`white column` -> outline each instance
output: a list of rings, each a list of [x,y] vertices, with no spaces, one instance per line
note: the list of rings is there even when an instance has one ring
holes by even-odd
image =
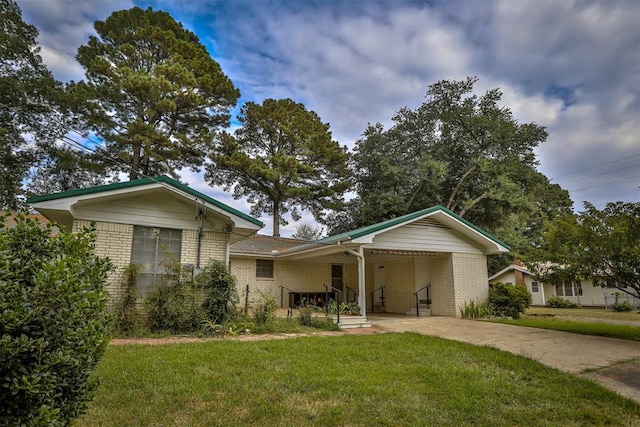
[[[357,260],[358,258],[358,270],[359,298],[359,306],[361,311],[362,317],[363,315],[366,321],[366,297],[365,274],[365,266],[364,249],[359,246]]]

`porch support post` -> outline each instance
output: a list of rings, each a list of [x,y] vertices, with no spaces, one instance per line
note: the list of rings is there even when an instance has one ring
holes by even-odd
[[[358,304],[361,311],[361,315],[366,319],[366,301],[365,272],[365,266],[364,249],[359,246],[357,260],[358,258],[358,281],[359,287]]]

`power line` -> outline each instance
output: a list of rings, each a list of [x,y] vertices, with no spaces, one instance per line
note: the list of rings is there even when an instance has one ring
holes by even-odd
[[[588,189],[600,187],[601,186],[610,185],[635,179],[640,178],[640,174],[636,176],[630,177],[609,182],[605,183],[602,183],[577,189],[573,190],[568,190],[576,192]]]
[[[629,169],[634,168],[638,169],[640,166],[638,165],[632,165],[626,167],[608,171],[598,174],[576,179],[568,182],[563,183],[563,185],[568,185],[576,182],[583,181],[589,179],[595,178],[601,176],[610,174]]]
[[[640,153],[625,157],[608,162],[603,163],[589,167],[580,169],[560,175],[553,178],[549,179],[549,181],[552,181],[558,178],[559,178],[594,169],[607,165],[615,163],[636,157],[640,156]]]

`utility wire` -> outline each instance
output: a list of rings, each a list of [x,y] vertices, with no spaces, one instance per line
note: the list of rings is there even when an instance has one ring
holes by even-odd
[[[604,172],[599,174],[576,179],[568,182],[563,183],[563,185],[568,185],[573,183],[590,179],[598,177],[625,170],[633,168],[639,169],[640,171],[640,165],[632,165],[630,166],[629,166]]]
[[[640,153],[625,157],[608,162],[603,163],[586,168],[579,169],[574,171],[563,174],[550,179],[548,180],[551,181],[563,177],[590,170],[598,168],[606,165],[615,163],[636,157],[640,157]]]
[[[573,190],[569,190],[569,191],[573,191],[575,192],[593,188],[596,188],[601,186],[610,185],[635,179],[640,178],[640,174],[636,176],[630,177],[622,179],[605,183],[602,183],[577,189]]]

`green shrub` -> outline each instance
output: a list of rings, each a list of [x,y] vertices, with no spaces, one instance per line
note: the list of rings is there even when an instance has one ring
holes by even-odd
[[[550,297],[547,301],[547,305],[552,308],[578,308],[578,304],[570,301],[559,296],[554,295]]]
[[[161,285],[150,291],[144,301],[144,305],[146,310],[148,327],[153,332],[167,331],[173,333],[185,333],[198,331],[203,321],[207,320],[206,312],[198,302],[196,289],[183,278],[182,269],[178,263],[167,267],[167,273],[164,277]]]
[[[106,306],[107,297],[103,287],[110,267],[109,260],[93,255],[95,231],[86,229],[74,235],[63,231],[52,237],[52,225],[42,226],[37,222],[18,215],[15,227],[0,229],[0,406],[2,414],[0,425],[67,425],[84,412],[97,384],[91,373],[103,354],[108,341],[107,333],[109,317]],[[5,218],[0,215],[0,224],[5,224]]]
[[[253,314],[253,318],[254,322],[258,325],[266,325],[273,322],[276,316],[276,312],[277,304],[275,299],[263,293],[259,293],[261,297],[259,302],[255,306]]]
[[[509,317],[516,319],[528,308],[532,300],[531,294],[525,288],[509,284],[497,283],[489,286],[489,302],[495,315]]]
[[[624,301],[622,302],[615,302],[612,306],[613,309],[618,312],[629,312],[633,310],[634,308],[628,301]]]
[[[138,329],[141,321],[141,316],[138,307],[137,301],[138,297],[137,288],[138,281],[140,277],[140,267],[136,265],[128,265],[123,272],[121,299],[116,303],[115,310],[115,316],[113,326],[116,331],[121,333],[128,334]]]
[[[314,317],[313,316],[313,312],[311,308],[312,307],[302,307],[299,311],[298,319],[299,323],[303,326],[312,326],[313,324]]]
[[[235,307],[238,302],[238,296],[236,288],[236,279],[229,271],[227,267],[224,263],[217,260],[212,260],[197,277],[196,284],[204,289],[206,295],[203,307],[209,319],[216,323],[220,323],[230,318],[235,317],[236,311]]]
[[[465,319],[478,319],[490,317],[493,315],[493,310],[491,305],[487,302],[481,303],[477,303],[473,301],[468,302],[470,303],[465,302],[464,307],[460,309],[461,317]]]

